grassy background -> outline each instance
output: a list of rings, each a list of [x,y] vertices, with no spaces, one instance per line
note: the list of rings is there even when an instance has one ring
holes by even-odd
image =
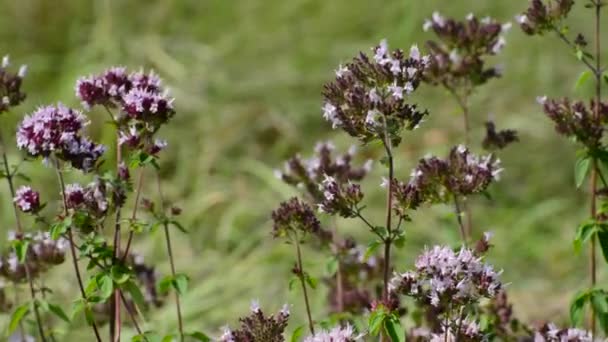
[[[413,43],[423,44],[430,36],[421,29],[423,21],[435,10],[461,18],[470,12],[509,21],[527,6],[527,0],[496,1],[482,0],[425,1],[305,0],[164,0],[152,1],[0,0],[0,54],[10,54],[15,64],[26,63],[31,69],[25,85],[29,100],[14,112],[1,118],[3,134],[12,136],[20,116],[39,105],[59,100],[77,106],[72,90],[78,75],[98,72],[113,64],[153,67],[164,77],[177,100],[178,116],[162,133],[171,145],[163,157],[163,177],[168,198],[184,209],[182,220],[191,233],[174,237],[179,269],[194,279],[183,303],[187,329],[203,329],[215,335],[222,324],[235,322],[237,315],[247,312],[251,298],[258,298],[268,309],[278,309],[283,302],[293,303],[294,326],[304,321],[299,293],[286,291],[292,258],[292,250],[271,239],[269,215],[278,202],[294,193],[272,176],[272,171],[296,151],[308,155],[317,139],[334,139],[342,149],[354,143],[340,132],[332,131],[320,115],[322,84],[330,79],[336,66],[387,37],[391,46],[407,48]],[[475,142],[483,136],[482,124],[490,114],[500,126],[519,129],[521,141],[501,155],[505,169],[503,180],[490,190],[495,200],[476,199],[474,206],[476,229],[494,231],[497,243],[490,258],[504,273],[517,314],[528,319],[565,319],[570,295],[587,284],[585,255],[573,256],[571,242],[576,224],[587,216],[585,192],[575,190],[573,179],[574,146],[557,135],[534,101],[537,95],[587,97],[591,89],[574,90],[573,84],[582,69],[556,38],[528,38],[516,27],[509,33],[507,49],[492,62],[504,65],[504,78],[493,81],[473,97]],[[425,87],[416,100],[431,111],[431,117],[419,131],[406,136],[397,153],[397,177],[406,178],[417,159],[429,152],[445,155],[451,146],[463,141],[456,103],[440,89]],[[420,210],[408,228],[408,245],[396,258],[399,270],[408,269],[424,244],[457,241],[457,231],[450,207]],[[166,274],[168,270],[161,233],[139,238],[135,247]],[[379,185],[383,170],[377,166],[366,184],[369,214],[378,221],[382,217],[383,195]],[[49,283],[59,297],[73,298],[75,287],[68,265],[51,273]],[[172,305],[150,314],[148,328],[175,330],[176,321]],[[28,166],[27,172],[35,179],[35,186],[56,192],[52,171],[37,164]],[[103,125],[104,113],[92,112],[91,134],[109,144],[113,132]],[[343,221],[339,227],[366,242],[372,237],[357,221]],[[324,263],[323,257],[308,253],[308,266],[321,276]],[[12,227],[9,200],[2,200],[0,207],[5,229]],[[314,296],[315,316],[322,318],[324,295],[319,289]],[[588,13],[577,7],[572,22],[584,26]],[[73,340],[90,332],[84,329],[70,329],[65,340]],[[377,157],[382,151],[366,147],[361,153]],[[153,182],[146,189],[146,196],[155,197]],[[0,187],[2,198],[7,199],[7,187]],[[12,150],[13,161],[20,156]]]

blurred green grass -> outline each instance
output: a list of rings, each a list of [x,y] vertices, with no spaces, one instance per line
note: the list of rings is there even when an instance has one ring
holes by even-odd
[[[77,106],[72,90],[77,77],[116,64],[152,67],[162,75],[174,94],[179,114],[163,132],[171,147],[163,157],[163,177],[168,198],[184,209],[182,220],[191,234],[174,236],[179,269],[194,278],[183,305],[187,328],[219,333],[218,326],[235,322],[237,316],[247,311],[251,298],[259,298],[265,308],[276,309],[285,301],[293,304],[295,327],[303,318],[299,294],[286,291],[293,258],[291,250],[270,238],[269,212],[281,201],[294,193],[271,175],[293,153],[309,154],[316,139],[333,139],[345,149],[353,142],[322,120],[320,113],[322,85],[332,77],[334,67],[387,37],[391,46],[407,48],[414,43],[421,45],[431,36],[421,30],[423,21],[436,9],[449,16],[463,17],[470,12],[509,21],[527,6],[527,0],[496,1],[440,0],[417,1],[313,0],[164,0],[152,1],[2,0],[0,19],[0,54],[9,53],[15,63],[28,63],[31,72],[25,84],[29,100],[10,115],[1,118],[3,133],[12,135],[19,117],[39,105],[59,100]],[[504,77],[492,82],[473,97],[476,142],[483,136],[482,124],[490,114],[500,126],[519,129],[521,141],[501,155],[505,169],[503,180],[491,190],[494,200],[476,199],[474,208],[476,228],[494,231],[496,244],[490,259],[504,270],[517,315],[530,319],[565,319],[570,295],[586,285],[586,255],[574,256],[571,242],[576,224],[586,217],[585,193],[574,188],[572,167],[575,151],[570,143],[556,136],[534,101],[537,94],[589,96],[589,89],[574,90],[573,84],[582,69],[556,38],[527,38],[515,26],[508,36],[507,49],[492,62],[504,65]],[[398,152],[397,177],[406,178],[417,159],[429,152],[446,154],[450,146],[462,141],[457,107],[441,89],[425,88],[417,100],[431,111],[431,118],[416,133],[406,136]],[[420,210],[408,228],[408,244],[396,259],[400,270],[409,268],[423,245],[458,240],[450,207]],[[136,248],[165,273],[169,272],[161,234],[138,238]],[[383,171],[378,166],[366,184],[370,216],[380,219],[384,200],[378,183]],[[61,297],[72,298],[74,287],[67,266],[51,273],[49,283]],[[173,331],[177,325],[172,305],[150,314],[148,328]],[[33,164],[27,170],[37,186],[56,192],[52,171]],[[112,131],[103,127],[103,113],[91,112],[93,136],[110,144]],[[359,222],[343,221],[340,228],[366,241],[371,237]],[[310,267],[322,274],[324,259],[308,251]],[[323,314],[324,294],[318,289],[313,302],[317,318]],[[6,227],[11,227],[8,201],[3,200],[0,209]],[[69,329],[66,341],[88,334],[85,329]],[[572,22],[584,26],[585,9],[577,9]],[[377,157],[381,151],[363,147],[363,154]],[[154,186],[150,183],[145,196],[155,197]],[[7,189],[1,186],[2,198],[7,198]],[[19,158],[14,149],[10,157]]]

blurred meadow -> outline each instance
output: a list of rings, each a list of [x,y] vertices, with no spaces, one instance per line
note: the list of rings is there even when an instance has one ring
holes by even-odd
[[[270,213],[280,201],[296,193],[272,175],[294,152],[309,156],[316,141],[332,139],[341,150],[356,142],[331,127],[321,116],[321,90],[337,66],[387,37],[390,46],[406,49],[415,42],[422,46],[431,35],[422,31],[422,22],[436,10],[461,19],[470,12],[509,21],[527,6],[528,0],[402,0],[396,1],[344,0],[151,0],[147,1],[75,0],[0,0],[0,54],[10,54],[14,63],[30,65],[24,87],[29,99],[13,112],[0,118],[2,134],[13,138],[17,121],[37,106],[58,100],[78,107],[73,88],[79,75],[99,72],[110,65],[143,66],[155,69],[165,80],[176,99],[177,116],[160,134],[168,140],[169,148],[162,158],[163,179],[168,199],[183,209],[181,220],[190,233],[173,235],[178,269],[192,278],[183,306],[186,330],[200,329],[216,337],[222,327],[248,311],[251,299],[259,299],[263,307],[275,310],[285,302],[292,304],[293,327],[305,322],[299,290],[287,291],[293,258],[291,249],[272,239]],[[492,199],[478,198],[473,202],[476,231],[494,231],[496,248],[489,254],[492,261],[504,274],[517,315],[524,318],[566,320],[568,304],[574,291],[587,285],[585,252],[574,258],[572,244],[575,228],[587,215],[586,193],[575,189],[572,167],[576,152],[569,142],[558,137],[534,100],[537,95],[568,95],[587,98],[592,90],[573,88],[581,69],[557,39],[528,38],[514,25],[503,53],[492,61],[504,66],[504,77],[493,81],[473,96],[474,148],[477,152],[484,133],[483,122],[491,116],[500,128],[517,128],[521,141],[500,155],[505,169],[500,183],[490,188]],[[459,112],[453,100],[439,88],[423,86],[415,99],[432,114],[414,134],[407,134],[397,152],[397,177],[406,178],[416,161],[427,153],[445,155],[451,146],[463,142]],[[423,245],[440,242],[456,243],[459,239],[451,207],[420,210],[408,226],[406,247],[394,258],[399,270],[409,269]],[[169,270],[161,232],[137,239],[135,248],[166,275]],[[381,219],[385,195],[379,185],[384,168],[378,164],[364,185],[371,218]],[[58,295],[72,300],[76,287],[67,263],[50,274],[49,285]],[[168,331],[176,328],[174,306],[168,305],[149,314],[147,327]],[[38,188],[56,189],[53,171],[33,162],[26,170]],[[91,135],[109,145],[113,138],[102,111],[91,111]],[[357,237],[361,243],[371,242],[371,233],[357,221],[339,221],[340,229]],[[13,221],[7,187],[1,186],[0,216],[5,230],[12,229]],[[326,260],[305,249],[311,273],[323,276]],[[313,293],[313,310],[322,315],[325,296],[322,287]],[[90,334],[85,328],[68,331],[66,341]],[[361,147],[362,154],[376,157],[383,152],[377,147]],[[573,23],[584,21],[583,9],[576,7]],[[156,197],[154,182],[150,182],[143,196]],[[14,147],[9,158],[17,161],[21,154]],[[599,279],[608,280],[608,275],[602,268]]]

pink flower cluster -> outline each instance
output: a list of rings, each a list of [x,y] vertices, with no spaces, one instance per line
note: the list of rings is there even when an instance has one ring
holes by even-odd
[[[28,213],[32,212],[33,213],[37,212],[40,208],[40,198],[39,193],[28,186],[23,186],[16,191],[16,195],[13,201],[21,211]]]
[[[88,137],[84,136],[82,131],[88,123],[85,116],[80,112],[60,104],[41,107],[31,114],[26,116],[20,124],[17,133],[17,144],[20,149],[24,150],[31,156],[48,158],[47,157],[54,156],[69,163],[74,167],[87,172],[94,168],[98,160],[105,151],[105,147],[91,141]]]

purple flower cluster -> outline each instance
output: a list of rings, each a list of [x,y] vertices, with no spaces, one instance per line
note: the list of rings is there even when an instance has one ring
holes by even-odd
[[[279,313],[275,315],[266,316],[259,306],[256,300],[251,304],[251,315],[239,319],[240,323],[240,327],[236,330],[232,330],[225,328],[223,334],[220,339],[221,342],[254,342],[258,341],[273,342],[281,342],[285,341],[283,334],[287,326],[290,313],[287,304]]]
[[[319,185],[319,189],[323,194],[323,198],[318,205],[319,211],[330,214],[337,214],[346,218],[357,217],[358,205],[362,200],[364,196],[359,185],[351,182],[344,184],[339,183],[336,179],[330,176],[326,176],[322,183]]]
[[[464,21],[460,21],[442,17],[439,13],[435,12],[430,20],[425,21],[424,31],[432,30],[436,35],[439,41],[428,41],[427,45],[431,59],[431,63],[425,74],[425,80],[432,84],[445,86],[450,89],[457,89],[463,86],[471,86],[483,84],[492,78],[501,76],[497,67],[485,67],[485,58],[498,54],[506,44],[504,35],[511,27],[510,23],[502,24],[493,19],[488,17],[480,20],[472,14],[468,15]]]
[[[436,246],[431,249],[427,249],[423,254],[418,257],[415,266],[416,270],[395,275],[390,284],[391,292],[413,297],[424,304],[430,304],[437,308],[455,307],[476,302],[481,297],[492,298],[503,288],[499,278],[500,272],[496,272],[491,265],[487,264],[471,250],[463,247],[457,252],[448,247],[442,246]]]
[[[115,118],[119,126],[120,132],[120,143],[134,149],[143,149],[154,155],[164,148],[166,144],[159,140],[153,141],[152,137],[162,125],[166,123],[174,116],[173,100],[161,86],[161,80],[152,72],[147,74],[142,71],[128,73],[125,67],[113,67],[98,75],[92,75],[79,79],[76,84],[76,94],[87,108],[97,105],[120,109],[120,114]]]
[[[567,98],[559,99],[547,99],[545,96],[537,98],[537,102],[542,105],[545,113],[554,123],[555,129],[558,133],[569,138],[574,138],[584,145],[590,148],[597,148],[601,143],[603,133],[603,129],[602,125],[608,122],[608,103],[591,101],[588,107],[583,101],[571,101]],[[595,116],[596,108],[599,113],[599,117]]]
[[[88,123],[84,115],[80,112],[59,104],[55,106],[41,107],[30,115],[26,115],[18,127],[17,136],[17,144],[20,149],[24,150],[31,156],[47,158],[53,156],[70,163],[73,167],[88,172],[95,168],[97,162],[105,151],[105,147],[90,141],[88,137],[83,135],[83,129]]]
[[[290,233],[298,231],[304,234],[311,234],[319,237],[321,241],[329,242],[332,238],[332,234],[322,228],[311,206],[295,197],[287,201],[280,203],[279,207],[272,212],[273,228],[273,237],[279,237],[290,236]]]
[[[0,114],[9,110],[10,108],[18,105],[25,100],[26,96],[21,90],[22,81],[27,72],[27,66],[23,65],[21,66],[16,74],[9,71],[10,63],[9,56],[4,56],[0,65]]]
[[[314,335],[310,335],[303,340],[305,342],[353,342],[359,339],[359,337],[355,335],[354,328],[348,324],[344,327],[338,326],[330,330],[323,330],[319,332]]]
[[[350,181],[360,181],[371,171],[372,161],[368,159],[362,167],[356,167],[351,164],[356,154],[356,149],[354,146],[349,149],[347,153],[335,156],[333,154],[335,147],[330,141],[317,143],[315,150],[315,155],[309,159],[303,159],[298,155],[289,159],[286,163],[283,171],[279,170],[275,171],[276,176],[288,184],[296,187],[305,189],[310,198],[317,203],[323,201],[325,197],[320,186],[326,177],[331,177],[341,185]]]
[[[439,333],[429,333],[428,341],[433,342],[455,341],[464,342],[480,342],[488,340],[480,329],[479,323],[466,319],[460,320],[459,318],[448,322],[448,326],[442,326],[443,331]]]
[[[20,210],[26,213],[34,213],[38,212],[41,208],[40,197],[39,193],[28,186],[23,186],[16,191],[15,197],[13,200],[14,202]]]
[[[558,328],[555,324],[549,323],[544,326],[538,331],[535,333],[534,340],[536,342],[593,342],[593,339],[591,333],[587,331],[575,328],[570,328],[562,329]]]
[[[65,197],[68,209],[85,211],[94,216],[100,218],[106,214],[109,208],[109,202],[107,196],[107,188],[105,182],[98,178],[83,188],[80,184],[67,184],[65,190]]]
[[[466,146],[460,145],[452,149],[446,160],[431,156],[421,159],[417,167],[412,171],[410,181],[406,184],[393,179],[393,192],[395,199],[395,209],[400,215],[407,216],[407,211],[418,208],[423,203],[445,202],[450,200],[452,196],[465,196],[485,191],[492,181],[498,180],[501,172],[500,161],[491,155],[480,157],[473,155]]]
[[[541,0],[530,0],[530,7],[522,14],[516,17],[516,19],[525,33],[529,35],[535,35],[542,34],[548,31],[554,30],[558,30],[560,22],[567,17],[573,6],[575,0],[556,0],[550,1],[546,4]]]
[[[68,240],[61,238],[57,240],[52,240],[48,232],[42,232],[34,234],[20,234],[13,232],[9,232],[9,241],[20,240],[27,240],[29,243],[26,255],[26,260],[30,274],[34,277],[47,270],[51,267],[63,263],[68,246]],[[0,259],[0,275],[14,282],[21,282],[27,280],[27,275],[25,265],[20,262],[15,252],[11,248],[11,251],[4,254]]]
[[[408,56],[401,50],[389,51],[386,41],[382,41],[379,46],[373,49],[374,55],[371,59],[363,53],[344,66],[340,66],[336,72],[336,79],[332,82],[325,85],[323,93],[324,98],[323,115],[325,119],[332,123],[333,128],[339,127],[345,130],[350,135],[359,139],[365,143],[376,139],[385,140],[386,132],[390,134],[389,139],[396,145],[400,142],[399,133],[405,128],[411,130],[417,127],[428,112],[419,110],[416,105],[408,103],[408,96],[418,88],[429,62],[428,56],[422,56],[416,45],[412,47]]]

